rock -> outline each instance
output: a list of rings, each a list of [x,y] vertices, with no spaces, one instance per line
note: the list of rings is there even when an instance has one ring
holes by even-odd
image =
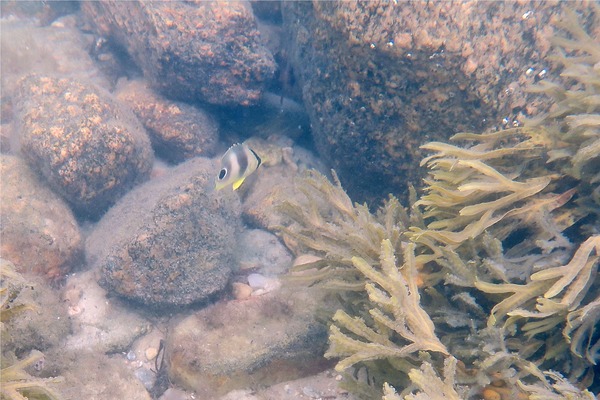
[[[248,2],[206,2],[164,1],[134,2],[107,1],[82,3],[82,11],[96,31],[121,45],[128,52],[143,71],[145,77],[155,89],[170,98],[189,102],[200,101],[222,105],[248,105],[258,101],[264,86],[272,77],[275,69],[273,57],[261,42],[252,10]]]
[[[542,76],[559,78],[547,58],[551,48],[549,39],[554,30],[550,21],[573,4],[561,2],[401,2],[373,2],[282,2],[283,23],[289,38],[290,59],[303,92],[304,103],[307,108],[317,149],[336,171],[353,200],[378,202],[390,192],[405,198],[407,181],[418,185],[423,170],[418,165],[424,154],[418,149],[421,144],[434,140],[444,140],[461,130],[479,132],[486,128],[501,127],[504,121],[510,125],[523,116],[533,115],[550,105],[550,99],[526,91],[527,86]],[[583,3],[575,6],[585,19],[594,9]]]
[[[298,400],[323,399],[338,400],[358,400],[358,396],[340,387],[340,381],[345,381],[351,379],[343,377],[333,370],[327,370],[318,374],[290,381],[282,382],[269,387],[254,391],[246,396],[239,396],[239,391],[233,391],[217,400],[252,400],[256,399],[265,400],[291,399]],[[352,381],[346,382],[347,387],[352,385]]]
[[[65,78],[60,79],[36,75],[29,75],[21,80],[16,114],[22,133],[20,145],[22,153],[31,166],[47,180],[52,188],[70,203],[76,213],[84,217],[97,218],[120,197],[132,187],[148,178],[152,164],[153,156],[149,140],[133,113],[114,100],[111,95],[95,85]]]
[[[253,289],[247,284],[239,282],[233,282],[232,285],[232,294],[235,300],[243,300],[247,299],[252,295]]]
[[[296,186],[294,179],[308,169],[317,169],[327,176],[328,174],[322,163],[310,151],[298,146],[294,146],[288,137],[272,136],[267,140],[255,137],[250,138],[245,141],[261,158],[263,162],[258,170],[248,178],[239,190],[242,199],[244,218],[250,225],[269,230],[277,226],[282,226],[286,224],[280,213],[275,212],[279,204],[288,197],[305,196]]]
[[[72,212],[60,197],[50,190],[28,166],[22,159],[13,156],[0,155],[0,174],[2,182],[2,190],[0,190],[0,218],[3,222],[0,226],[0,250],[2,257],[14,263],[18,271],[40,275],[50,280],[57,280],[69,273],[78,262],[82,261],[83,245],[80,231]]]
[[[60,300],[58,293],[50,287],[48,283],[35,276],[24,275],[22,282],[18,283],[20,290],[14,285],[11,289],[12,294],[16,296],[3,304],[4,308],[2,312],[2,328],[1,332],[2,352],[3,357],[10,352],[15,353],[20,359],[24,355],[28,355],[32,349],[43,351],[60,347],[65,337],[70,334],[71,325],[65,307]],[[7,309],[24,306],[22,311],[11,314],[10,318],[5,319]],[[16,284],[10,281],[10,277],[2,276],[2,287],[6,289],[6,284]],[[6,268],[5,264],[0,266],[2,268]]]
[[[67,77],[83,81],[92,82],[101,87],[110,88],[108,81],[99,70],[88,52],[91,43],[85,35],[76,27],[77,21],[73,16],[65,17],[49,26],[38,26],[33,20],[1,19],[0,24],[3,33],[0,42],[2,55],[0,62],[2,72],[1,81],[2,85],[3,107],[5,103],[4,96],[9,97],[14,95],[20,78],[33,73],[41,75],[60,77]]]
[[[292,262],[292,257],[290,253],[275,235],[263,230],[257,229],[253,229],[244,232],[240,237],[237,245],[235,249],[237,264],[240,270],[246,270],[251,269],[267,275],[280,275],[286,273]]]
[[[146,360],[151,361],[155,359],[158,353],[158,349],[154,347],[150,347],[145,350],[145,354]]]
[[[112,400],[121,398],[131,400],[151,400],[151,396],[145,388],[140,380],[136,379],[133,372],[129,370],[127,366],[122,359],[108,356],[84,349],[75,351],[62,349],[61,351],[45,355],[50,369],[57,370],[62,379],[59,383],[52,384],[52,389],[61,394],[61,399],[68,400],[90,399],[99,400]]]
[[[163,341],[165,337],[163,332],[164,330],[162,325],[155,325],[154,328],[143,336],[137,339],[132,346],[130,351],[134,352],[136,359],[151,363],[146,366],[154,367],[154,359],[159,354],[159,350],[161,347],[161,341]]]
[[[87,239],[86,252],[89,265],[100,268],[102,272],[101,284],[111,292],[145,305],[164,306],[179,306],[203,301],[224,288],[234,265],[233,250],[236,245],[236,236],[241,232],[240,203],[237,194],[229,190],[214,191],[214,180],[218,171],[215,163],[203,158],[195,158],[184,163],[128,193],[102,219]]]
[[[29,18],[39,20],[39,24],[46,25],[50,23],[60,16],[78,11],[78,3],[74,1],[40,2],[32,2],[16,0],[5,0],[0,3],[1,12],[4,19],[9,19],[10,17]]]
[[[158,400],[193,400],[197,398],[191,393],[188,393],[182,390],[174,388],[168,388],[161,396]]]
[[[145,334],[150,328],[149,322],[124,306],[118,299],[109,299],[106,295],[106,291],[97,284],[97,272],[90,270],[85,272],[73,274],[68,279],[62,297],[71,319],[73,333],[65,339],[66,347],[72,350],[91,351],[99,354],[110,353],[119,353],[127,350],[137,338]]]
[[[174,326],[167,340],[167,353],[170,379],[185,389],[195,390],[201,398],[214,398],[236,389],[253,389],[310,374],[323,368],[323,352],[326,345],[327,332],[325,326],[317,322],[314,313],[322,297],[310,291],[292,291],[282,290],[243,301],[232,301],[215,304],[193,314]]]
[[[145,82],[138,80],[124,83],[118,87],[117,96],[120,100],[129,105],[147,130],[157,155],[171,162],[178,163],[195,156],[214,157],[218,137],[218,123],[210,114],[196,107],[183,103],[170,101],[149,89]]]

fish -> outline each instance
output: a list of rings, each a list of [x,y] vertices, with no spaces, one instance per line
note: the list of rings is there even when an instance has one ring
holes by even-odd
[[[233,190],[237,190],[248,176],[252,174],[261,164],[261,158],[249,147],[245,143],[239,144],[239,143],[231,146],[222,157],[220,163],[220,170],[215,182],[215,189],[220,190],[227,186],[232,185]]]

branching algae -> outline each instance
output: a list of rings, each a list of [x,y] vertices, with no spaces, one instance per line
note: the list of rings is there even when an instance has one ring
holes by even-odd
[[[532,89],[553,97],[555,104],[548,113],[527,122],[524,127],[483,134],[460,133],[451,138],[454,144],[434,142],[422,146],[433,153],[421,163],[430,170],[423,195],[406,211],[393,196],[375,215],[366,206],[353,204],[336,180],[334,185],[314,171],[298,183],[306,199],[285,201],[280,210],[294,221],[280,229],[287,243],[294,244],[297,252],[313,252],[321,260],[294,269],[291,275],[300,281],[342,291],[340,310],[335,313],[330,329],[330,347],[325,356],[339,359],[336,369],[346,372],[354,392],[371,399],[375,391],[386,400],[405,399],[469,398],[500,399],[591,399],[600,382],[594,370],[600,362],[600,230],[600,45],[579,26],[574,15],[568,14],[560,24],[566,36],[553,39],[559,54],[553,59],[564,67],[565,84],[543,83]]]

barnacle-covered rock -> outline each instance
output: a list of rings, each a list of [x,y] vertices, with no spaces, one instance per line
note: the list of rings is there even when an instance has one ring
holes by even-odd
[[[152,164],[153,156],[149,140],[143,128],[131,111],[113,99],[109,93],[90,83],[64,78],[57,78],[32,74],[20,80],[16,114],[21,127],[20,150],[33,169],[46,179],[53,190],[61,195],[72,207],[76,213],[85,217],[97,218],[120,197],[134,186],[148,178]]]
[[[234,264],[233,249],[236,245],[236,238],[242,229],[240,217],[241,207],[237,194],[226,190],[214,191],[214,178],[217,173],[217,166],[206,158],[195,158],[177,166],[159,178],[150,181],[133,190],[120,200],[100,221],[86,241],[86,254],[89,265],[102,271],[101,284],[110,292],[146,305],[167,306],[187,305],[205,300],[225,287]]]
[[[171,98],[190,101],[203,101],[214,104],[227,105],[247,105],[255,103],[259,100],[264,85],[273,75],[275,67],[274,59],[267,48],[262,45],[251,8],[247,2],[161,1],[139,2],[102,1],[82,3],[82,11],[99,34],[109,38],[125,48],[141,69],[153,88]]]

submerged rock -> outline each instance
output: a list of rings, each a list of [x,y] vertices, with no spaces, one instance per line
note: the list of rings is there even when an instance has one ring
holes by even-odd
[[[49,26],[39,26],[32,19],[4,18],[0,21],[2,34],[0,41],[0,51],[2,55],[0,62],[2,73],[1,79],[2,85],[2,108],[6,104],[5,99],[13,96],[20,78],[33,73],[48,76],[68,77],[82,81],[92,82],[101,87],[109,88],[110,84],[98,68],[89,53],[90,41],[77,27],[77,19],[72,15],[61,18]],[[51,2],[50,8],[56,4],[68,2]],[[2,1],[0,7],[4,6],[7,2]],[[26,3],[18,1],[12,3]]]
[[[62,377],[61,381],[52,386],[61,394],[61,399],[68,400],[90,399],[101,400],[127,399],[132,400],[148,400],[152,398],[143,385],[131,372],[120,358],[110,356],[86,350],[76,350],[76,351],[61,349],[62,351],[47,355],[49,368],[58,371]]]
[[[183,103],[170,101],[149,89],[144,81],[138,80],[125,83],[118,87],[117,97],[132,108],[134,112],[147,130],[155,150],[159,156],[171,162],[178,163],[196,156],[213,157],[216,148],[218,137],[218,121],[208,113],[196,107]]]
[[[308,375],[321,370],[326,363],[322,357],[327,338],[325,326],[316,321],[314,314],[321,297],[307,291],[288,292],[283,290],[241,301],[231,301],[210,306],[186,318],[175,326],[168,338],[167,353],[170,377],[173,382],[187,389],[196,391],[202,398],[214,398],[236,389],[256,388]]]
[[[33,350],[45,351],[54,348],[59,348],[65,338],[70,332],[71,325],[65,309],[61,302],[58,293],[38,277],[24,275],[17,278],[13,275],[14,271],[7,271],[13,267],[3,262],[0,266],[3,272],[2,277],[2,325],[1,334],[3,365],[4,368],[4,357],[10,353],[15,354],[20,358]]]
[[[72,323],[72,334],[65,339],[64,343],[70,350],[91,351],[99,353],[116,353],[126,351],[137,338],[149,331],[150,323],[139,315],[123,306],[119,299],[111,299],[107,297],[106,291],[97,284],[97,272],[92,270],[70,275],[62,293],[62,300]]]
[[[105,36],[118,43],[131,55],[153,87],[170,98],[189,101],[201,101],[222,105],[248,105],[258,101],[265,84],[274,75],[275,63],[268,49],[262,45],[252,10],[248,2],[242,1],[237,2],[129,1],[82,2],[82,11],[99,34]]]
[[[241,207],[238,196],[230,190],[214,191],[214,182],[218,168],[209,159],[196,158],[183,163],[163,175],[133,190],[120,200],[100,221],[86,242],[86,252],[89,264],[94,268],[100,268],[102,273],[101,284],[111,292],[146,305],[172,306],[185,305],[202,301],[224,288],[230,275],[234,262],[232,249],[236,246],[236,237],[241,230]]]
[[[149,140],[139,122],[130,110],[117,103],[109,93],[92,84],[65,78],[56,78],[32,74],[20,80],[16,115],[21,127],[20,150],[30,165],[48,181],[52,189],[64,197],[77,214],[86,217],[97,218],[120,197],[135,185],[148,178],[152,164],[153,156]]]
[[[281,242],[277,236],[266,231],[258,229],[253,229],[244,232],[239,239],[238,245],[235,248],[235,256],[239,270],[252,270],[260,272],[267,275],[280,275],[287,272],[292,263],[292,257],[290,253]]]
[[[551,20],[567,8],[575,8],[588,16],[593,10],[589,3],[543,2],[432,2],[426,1],[404,2],[368,1],[364,2],[282,2],[283,23],[290,39],[291,59],[311,121],[316,146],[323,157],[328,160],[355,201],[380,200],[389,193],[405,194],[407,180],[417,185],[423,175],[418,163],[424,154],[418,150],[420,145],[433,140],[443,140],[460,131],[480,131],[486,128],[512,124],[522,115],[534,115],[551,103],[525,91],[528,85],[543,77],[557,77],[546,58],[550,53]]]
[[[0,226],[0,250],[2,257],[14,263],[20,272],[37,274],[51,280],[63,278],[82,259],[83,245],[80,231],[72,212],[62,199],[48,188],[22,159],[13,156],[0,155],[0,173],[2,184],[0,192],[0,218],[3,222]]]

